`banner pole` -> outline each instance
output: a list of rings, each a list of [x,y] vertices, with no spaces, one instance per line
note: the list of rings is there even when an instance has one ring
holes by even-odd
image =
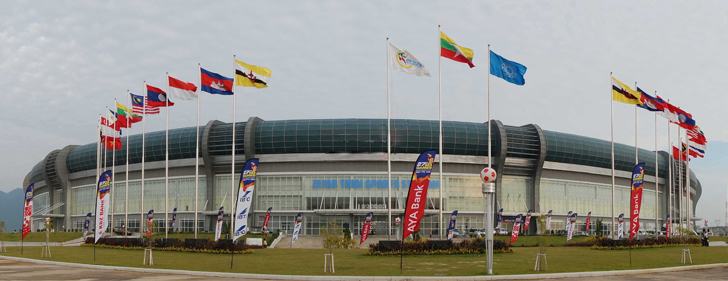
[[[169,108],[169,101],[168,96],[165,95],[165,112],[166,110],[165,119],[165,180],[165,239],[169,238],[168,237],[169,227],[170,222],[168,218],[168,214],[169,210],[168,206],[169,200],[168,196],[169,188],[169,141],[169,116],[170,112]],[[165,72],[165,76],[169,77],[168,76],[168,72]],[[167,92],[169,92],[169,86],[167,86]]]
[[[199,134],[200,126],[200,103],[201,95],[197,93],[196,116],[196,124],[195,128],[196,130],[196,145],[195,168],[195,199],[194,230],[194,238],[197,239],[198,237],[198,231],[199,195],[199,146],[200,138]],[[198,62],[198,68],[201,73],[201,66]],[[210,165],[207,162],[206,165]]]
[[[391,115],[390,78],[389,65],[390,55],[389,39],[387,36],[386,41],[386,58],[385,62],[386,72],[386,89],[387,111],[387,187],[388,197],[387,201],[388,217],[387,239],[391,239],[392,227],[392,209],[391,205],[392,201],[392,188],[391,184],[392,178],[391,151]]]
[[[635,135],[635,165],[639,163],[638,148],[638,107],[636,106],[635,105],[634,109]],[[635,90],[637,87],[637,82],[635,82]],[[630,213],[630,217],[631,219],[631,215]]]
[[[679,193],[677,201],[679,206],[679,225],[681,229],[683,226],[684,201],[683,198],[684,194],[683,189],[682,164],[683,153],[682,148],[682,142],[680,130],[681,130],[679,126],[677,126],[678,150],[679,155],[678,156],[678,183]],[[683,235],[683,231],[679,231],[679,235]]]
[[[615,157],[614,132],[614,124],[613,101],[613,97],[610,91],[610,122],[611,156],[611,210],[611,221],[612,219],[611,229],[610,233],[613,240],[616,239],[615,233],[616,229],[615,210]],[[614,73],[610,72],[610,79],[613,79],[612,74]]]
[[[143,94],[142,115],[143,120],[142,121],[142,146],[141,169],[141,180],[140,203],[140,233],[143,232],[144,227],[143,224],[145,222],[144,201],[145,179],[145,120],[148,118],[146,110],[147,108],[147,101],[146,94]],[[146,81],[144,81],[143,91],[146,90]]]

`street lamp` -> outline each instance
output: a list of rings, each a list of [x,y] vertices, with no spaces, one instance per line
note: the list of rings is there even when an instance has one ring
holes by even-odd
[[[481,170],[480,177],[482,181],[482,190],[485,200],[485,205],[484,216],[486,236],[485,242],[486,248],[486,253],[487,261],[486,259],[487,275],[493,275],[493,234],[494,230],[493,223],[495,184],[494,185],[497,175],[495,170],[490,167],[487,167]]]

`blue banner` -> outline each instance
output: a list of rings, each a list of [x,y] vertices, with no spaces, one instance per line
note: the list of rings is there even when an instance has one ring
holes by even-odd
[[[246,162],[242,170],[239,182],[238,194],[235,212],[234,230],[233,242],[244,235],[249,231],[248,218],[250,214],[250,209],[253,197],[259,160],[257,158],[253,158],[246,161]]]

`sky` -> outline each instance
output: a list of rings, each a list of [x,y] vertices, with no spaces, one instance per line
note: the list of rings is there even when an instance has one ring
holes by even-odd
[[[728,146],[728,128],[722,123],[726,120],[728,56],[725,52],[728,2],[714,1],[466,1],[295,1],[3,1],[0,16],[0,125],[4,135],[0,140],[0,191],[20,187],[24,175],[50,151],[71,144],[95,142],[97,117],[117,99],[128,104],[127,91],[141,93],[144,81],[164,87],[165,71],[183,80],[198,82],[198,63],[209,70],[232,75],[234,54],[246,62],[269,67],[274,72],[267,89],[237,88],[237,121],[254,115],[266,120],[317,118],[386,118],[386,39],[416,55],[433,76],[419,77],[391,72],[392,118],[437,119],[438,76],[440,72],[443,120],[485,122],[487,90],[487,45],[500,55],[528,66],[525,86],[516,86],[496,78],[490,78],[492,117],[510,125],[538,124],[544,129],[610,139],[610,71],[621,80],[658,94],[692,113],[710,141],[708,152],[716,164],[694,166],[700,178],[714,178],[710,187],[704,185],[704,197],[724,198],[728,181],[717,176],[728,164],[723,155],[711,155],[711,147]],[[474,69],[450,60],[438,61],[439,47],[438,26],[461,45],[475,49]],[[630,105],[614,104],[615,141],[634,145],[634,110]],[[231,98],[205,95],[201,99],[201,124],[212,119],[232,121]],[[639,147],[655,149],[655,114],[640,110],[637,119]],[[179,101],[170,115],[170,128],[195,125],[194,103]],[[699,206],[710,219],[723,217],[723,201]],[[668,149],[666,120],[658,119],[658,149]],[[147,119],[147,130],[164,129],[163,115]]]

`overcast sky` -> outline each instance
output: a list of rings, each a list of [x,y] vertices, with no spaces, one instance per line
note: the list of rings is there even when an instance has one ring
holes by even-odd
[[[728,2],[714,1],[457,1],[297,1],[92,1],[5,1],[0,11],[0,128],[5,136],[0,139],[0,191],[20,187],[24,175],[52,149],[95,141],[96,117],[117,98],[128,104],[127,89],[141,93],[144,81],[164,87],[165,70],[182,79],[198,82],[197,62],[212,71],[232,75],[234,54],[247,62],[267,66],[274,72],[267,89],[238,88],[238,121],[253,115],[268,120],[308,118],[385,118],[385,37],[416,55],[434,76],[427,78],[392,73],[393,116],[397,118],[437,119],[436,100],[439,43],[437,25],[458,43],[474,49],[476,69],[448,60],[442,60],[442,87],[444,120],[485,122],[487,43],[499,54],[528,66],[525,86],[517,86],[492,78],[493,117],[511,125],[536,123],[547,129],[609,139],[610,72],[629,84],[636,82],[646,90],[655,92],[692,113],[713,145],[728,140],[726,121],[728,62],[725,50]],[[229,96],[202,96],[202,120],[232,120]],[[616,141],[634,144],[633,107],[615,104]],[[640,147],[654,149],[654,115],[640,110],[638,121]],[[171,114],[171,128],[194,125],[194,104],[180,101]],[[725,199],[726,180],[719,180],[702,195]],[[659,119],[659,149],[667,149],[665,120]],[[148,130],[164,129],[163,117],[149,117]],[[722,200],[705,208],[716,209],[714,217],[722,218]]]

